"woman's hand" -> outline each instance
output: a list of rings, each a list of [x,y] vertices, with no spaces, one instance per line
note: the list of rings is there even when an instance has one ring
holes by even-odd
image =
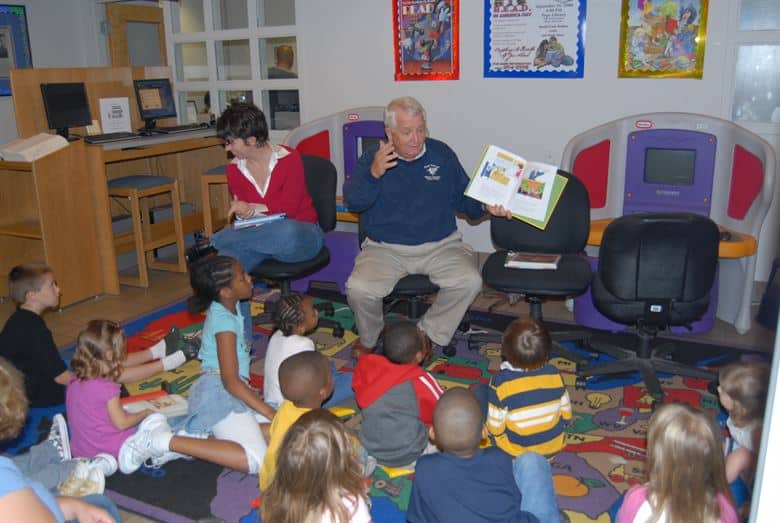
[[[234,196],[228,211],[228,220],[232,221],[234,217],[244,219],[253,216],[253,208],[251,204],[247,202],[239,200]]]

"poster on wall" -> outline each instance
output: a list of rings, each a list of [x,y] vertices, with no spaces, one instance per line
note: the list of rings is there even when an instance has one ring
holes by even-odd
[[[10,81],[10,70],[14,68],[21,68],[32,67],[32,63],[25,6],[0,4],[0,96],[11,96]]]
[[[586,10],[586,0],[485,0],[484,55],[484,77],[535,77],[558,78],[582,78],[584,73],[584,37]]]
[[[394,0],[393,18],[395,81],[418,80],[449,80],[458,79],[459,71],[459,49],[458,40],[459,0]]]
[[[641,0],[622,0],[622,5],[618,77],[691,78],[702,78],[706,35],[706,25],[708,6],[708,0],[684,0],[686,2]]]

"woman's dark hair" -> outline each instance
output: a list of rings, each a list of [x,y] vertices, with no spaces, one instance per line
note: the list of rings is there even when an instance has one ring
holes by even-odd
[[[255,137],[260,146],[268,141],[269,133],[267,121],[263,112],[254,104],[242,102],[233,102],[230,106],[226,108],[217,120],[217,136],[222,139],[228,140],[237,139],[245,140],[251,137]]]
[[[304,315],[302,306],[303,300],[303,296],[297,293],[292,293],[282,297],[278,300],[274,316],[274,321],[278,329],[286,336],[290,336],[293,332],[296,326],[300,324],[304,319]]]
[[[234,275],[233,270],[236,260],[230,257],[217,255],[203,258],[190,265],[190,281],[194,294],[188,300],[188,309],[190,313],[199,313],[205,311],[214,301],[218,301],[220,290],[230,285]]]

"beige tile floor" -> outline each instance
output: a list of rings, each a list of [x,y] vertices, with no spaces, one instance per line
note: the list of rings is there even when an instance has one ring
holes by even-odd
[[[71,305],[61,310],[48,312],[45,316],[47,324],[53,333],[56,343],[61,346],[71,343],[89,319],[105,318],[121,322],[126,322],[154,309],[168,304],[190,294],[188,275],[155,271],[150,271],[151,283],[149,289],[144,289],[125,286],[121,286],[121,294],[117,296],[105,295]],[[739,335],[732,325],[717,320],[714,329],[707,333],[687,336],[688,339],[755,348],[770,353],[774,344],[775,333],[758,325],[754,326],[746,335]],[[551,320],[573,322],[573,314],[567,310],[563,301],[546,303],[543,307],[545,318]],[[496,311],[516,315],[527,314],[528,309],[524,301],[511,305],[501,305]],[[0,324],[4,324],[14,309],[14,304],[7,300],[0,304]],[[122,512],[125,523],[145,523],[153,520],[128,512]],[[491,297],[483,297],[484,303],[488,304],[493,302]]]

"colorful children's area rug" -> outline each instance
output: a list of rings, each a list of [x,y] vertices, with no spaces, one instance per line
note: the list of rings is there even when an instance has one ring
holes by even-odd
[[[626,374],[615,378],[590,380],[585,388],[577,388],[573,362],[555,357],[552,361],[562,372],[572,400],[574,415],[568,430],[566,449],[551,460],[560,511],[573,523],[612,522],[624,490],[642,480],[647,424],[653,410],[653,399],[645,390],[638,374]],[[197,460],[177,460],[157,469],[143,467],[132,475],[116,474],[107,480],[107,493],[120,507],[160,521],[183,522],[206,520],[237,521],[257,517],[251,503],[258,497],[257,478]],[[500,351],[497,344],[469,345],[467,334],[459,332],[455,337],[456,355],[447,358],[438,349],[427,368],[444,387],[472,387],[479,383],[487,383],[500,364]],[[141,350],[162,338],[172,325],[178,326],[183,334],[180,343],[197,343],[204,316],[188,314],[182,301],[126,324],[130,350]],[[371,510],[374,522],[404,522],[414,478],[412,471],[378,467],[370,480]],[[349,349],[357,337],[352,331],[354,320],[348,306],[342,300],[333,302],[333,314],[321,316],[338,322],[344,329],[343,336],[336,337],[332,328],[320,328],[312,335],[316,348],[332,359],[341,372],[351,372],[353,363]],[[273,330],[264,305],[278,299],[276,291],[257,291],[252,307],[253,324],[253,359],[251,384],[262,391],[262,367],[268,339]],[[719,406],[716,397],[707,392],[705,381],[661,374],[660,379],[666,394],[664,402],[685,402],[718,416]],[[131,396],[163,389],[186,396],[189,388],[199,375],[199,363],[195,360],[180,368],[128,386]],[[747,354],[728,348],[686,342],[688,360],[714,368]],[[46,423],[56,409],[34,412],[24,434],[4,450],[13,454],[46,435]],[[484,326],[500,330],[513,318],[495,316]],[[345,417],[348,428],[359,427],[360,415],[347,411]],[[614,341],[621,336],[601,333],[600,338]],[[486,319],[485,312],[479,312],[473,317]],[[322,303],[325,298],[316,298],[314,303]],[[481,328],[472,322],[471,329]],[[608,358],[600,355],[596,362]]]

